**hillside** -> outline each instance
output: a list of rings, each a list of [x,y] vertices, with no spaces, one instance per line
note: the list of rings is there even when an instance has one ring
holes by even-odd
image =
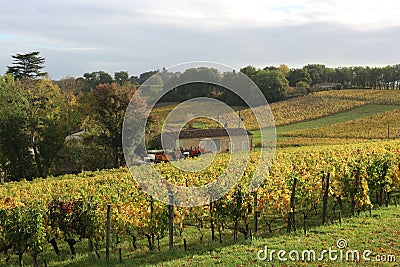
[[[347,111],[366,105],[389,105],[393,106],[400,105],[400,91],[396,90],[380,90],[358,89],[352,90],[335,90],[319,92],[283,101],[269,104],[274,117],[275,125],[280,126],[312,120]],[[152,116],[159,124],[178,103],[171,103],[170,105],[164,104],[155,108],[152,112]],[[249,130],[253,130],[257,128],[254,117],[249,109],[243,109],[240,107],[233,107],[237,110],[241,110],[241,116]]]
[[[328,126],[321,127],[310,129],[299,130],[288,133],[283,133],[282,136],[295,137],[307,137],[330,138],[346,138],[371,139],[400,138],[400,106],[396,110],[383,112],[369,116],[349,121],[342,122]]]
[[[277,132],[278,145],[282,146],[324,144],[353,143],[376,138],[381,139],[387,137],[387,126],[391,127],[391,138],[400,137],[400,122],[396,110],[400,110],[400,90],[381,90],[355,89],[353,90],[335,90],[319,92],[296,98],[270,104]],[[255,118],[250,110],[239,107],[232,107],[236,110],[240,110],[240,114],[247,128],[253,131],[253,144],[260,145],[260,132],[257,128]],[[159,132],[162,122],[168,114],[178,103],[158,105],[152,112],[154,132]],[[193,125],[200,128],[207,127],[214,127],[218,125],[210,120],[198,119]],[[227,124],[231,127],[236,127],[236,122],[231,121]],[[225,116],[221,115],[222,121]]]
[[[399,247],[397,226],[398,212],[397,202],[400,185],[400,174],[398,170],[400,141],[382,141],[360,144],[278,149],[270,174],[265,173],[265,181],[255,195],[247,191],[247,181],[259,157],[258,151],[251,154],[250,163],[241,182],[225,196],[214,203],[211,210],[209,205],[194,207],[173,207],[173,217],[168,217],[171,210],[168,206],[153,199],[139,187],[126,168],[99,171],[28,181],[5,183],[0,189],[1,241],[3,246],[10,243],[3,243],[16,235],[20,243],[12,246],[28,244],[40,253],[39,261],[42,266],[46,260],[49,266],[105,266],[105,245],[106,211],[109,203],[113,208],[110,214],[111,232],[111,264],[117,265],[119,250],[122,254],[123,266],[137,266],[153,264],[173,266],[191,262],[195,265],[240,265],[246,262],[257,263],[257,252],[267,243],[277,247],[296,249],[307,248],[296,244],[299,239],[316,249],[327,249],[340,238],[345,238],[353,249],[361,249],[373,239],[379,247],[372,245],[365,246],[375,253],[397,253]],[[225,169],[229,153],[217,155],[215,164],[198,173],[189,173],[175,169],[171,164],[158,164],[154,166],[161,175],[178,185],[198,186],[209,182]],[[385,178],[386,189],[390,196],[388,209],[375,208],[385,205],[376,183],[381,181],[370,167],[379,166],[388,162],[390,167]],[[331,191],[327,206],[329,228],[321,226],[323,186],[326,173],[330,173]],[[293,179],[298,181],[295,197],[297,230],[292,231],[290,235],[286,235]],[[168,244],[168,218],[173,218],[173,239],[174,249],[170,250]],[[134,168],[135,175],[148,174],[151,164]],[[362,183],[356,183],[359,176],[356,171],[359,162],[365,171]],[[56,255],[54,249],[48,242],[53,238],[61,249],[60,255]],[[22,256],[27,265],[32,263],[31,250]],[[68,240],[75,244],[77,254],[69,253]],[[307,214],[306,229],[307,234],[303,233],[303,213]],[[92,240],[96,251],[88,252],[88,240]],[[17,255],[11,255],[11,266],[16,266],[18,259]],[[384,220],[386,225],[377,227],[378,219]],[[361,239],[356,239],[354,233],[359,234]],[[368,215],[371,207],[373,216]],[[17,235],[21,231],[27,235]],[[71,254],[77,257],[71,260]],[[99,260],[94,253],[99,253]]]
[[[304,249],[308,247],[295,244],[300,240],[318,250],[329,248],[340,238],[345,238],[354,249],[369,248],[375,255],[379,253],[398,256],[397,205],[400,183],[399,162],[400,140],[383,141],[370,140],[385,138],[385,130],[390,124],[393,138],[399,138],[400,106],[396,91],[350,90],[322,92],[270,105],[277,119],[278,146],[309,146],[301,147],[278,148],[269,172],[262,170],[263,182],[254,195],[248,191],[248,184],[255,172],[260,155],[259,151],[253,151],[244,171],[237,167],[243,163],[242,159],[233,159],[233,166],[228,165],[230,153],[218,154],[210,166],[200,172],[187,172],[177,169],[170,163],[154,164],[155,170],[168,181],[183,187],[202,186],[211,182],[224,172],[241,174],[241,179],[237,186],[213,204],[187,208],[169,206],[150,197],[136,182],[126,168],[92,172],[3,184],[0,191],[0,248],[4,251],[21,249],[19,245],[31,248],[19,256],[28,264],[32,263],[32,256],[41,254],[38,259],[41,265],[57,266],[90,266],[107,265],[104,258],[107,218],[109,222],[111,234],[111,263],[117,266],[118,256],[122,258],[123,266],[133,266],[155,264],[171,266],[189,263],[208,266],[219,264],[224,265],[265,264],[257,261],[257,253],[265,243],[278,247]],[[163,118],[176,104],[166,104],[155,108],[153,120],[158,128]],[[135,176],[153,180],[151,164],[132,168]],[[383,229],[391,233],[384,237],[376,226],[378,219],[387,222]],[[243,109],[241,113],[245,122],[251,124],[253,118]],[[195,121],[197,127],[206,127],[212,124],[204,119]],[[291,220],[296,221],[297,227],[288,236],[285,232],[292,227]],[[18,263],[17,255],[11,255],[11,267]],[[321,226],[325,210],[329,226]],[[190,164],[191,160],[181,160],[180,165]],[[299,266],[307,266],[308,262],[296,261]],[[62,250],[58,253],[54,246],[55,242]],[[257,141],[259,131],[255,131],[253,138]],[[292,119],[292,114],[298,114],[299,120]],[[328,180],[330,184],[329,191],[324,188]],[[290,220],[291,210],[295,210],[294,218]],[[386,167],[385,175],[377,174]],[[372,237],[380,248],[372,245]],[[380,209],[375,208],[386,205],[392,207]],[[354,233],[360,236],[356,241]],[[322,261],[328,265],[332,261]],[[17,243],[10,241],[19,238]],[[107,215],[109,207],[113,208]]]
[[[394,90],[378,90],[356,89],[354,90],[335,90],[319,92],[304,96],[280,102],[270,104],[270,107],[273,114],[276,126],[280,126],[312,120],[347,111],[366,105],[400,105],[400,91]],[[244,110],[241,113],[245,123],[250,129],[256,129],[256,124],[251,114],[250,110]]]

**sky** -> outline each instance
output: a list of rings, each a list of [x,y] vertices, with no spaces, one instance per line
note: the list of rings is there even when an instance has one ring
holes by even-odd
[[[365,1],[353,0],[273,0],[248,0],[244,1],[220,0],[141,0],[116,0],[112,1],[98,0],[23,0],[0,0],[1,11],[0,22],[0,74],[4,73],[12,61],[11,55],[33,51],[39,51],[41,56],[46,57],[45,69],[54,80],[70,76],[78,77],[87,72],[102,70],[112,74],[117,71],[128,71],[130,75],[137,75],[143,72],[192,61],[211,61],[228,65],[237,69],[249,65],[260,67],[283,64],[293,67],[301,67],[310,63],[324,64],[330,67],[357,65],[366,66],[382,66],[400,63],[399,43],[400,39],[400,1],[396,0]]]

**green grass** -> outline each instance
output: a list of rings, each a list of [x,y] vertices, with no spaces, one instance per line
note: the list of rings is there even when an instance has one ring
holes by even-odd
[[[336,114],[313,120],[298,123],[282,126],[276,127],[277,138],[282,139],[287,138],[282,136],[282,134],[299,130],[310,129],[321,127],[327,127],[336,124],[350,121],[370,116],[376,114],[388,111],[392,111],[400,108],[400,106],[396,105],[380,105],[370,104],[372,105],[367,105],[344,112]],[[253,143],[255,144],[261,141],[261,134],[259,130],[250,132],[253,134]]]
[[[372,252],[371,259],[378,255],[394,255],[400,263],[400,230],[398,226],[400,222],[400,207],[390,206],[389,208],[383,207],[372,211],[372,216],[367,212],[363,212],[357,217],[343,218],[341,225],[336,221],[331,221],[325,226],[318,225],[309,228],[307,235],[303,234],[300,217],[297,222],[298,231],[286,234],[284,229],[274,230],[275,234],[261,233],[251,241],[244,240],[241,234],[239,243],[233,243],[231,235],[224,233],[222,245],[217,241],[212,242],[209,238],[209,230],[205,230],[204,240],[200,242],[196,230],[192,228],[184,229],[188,242],[188,251],[184,251],[180,237],[175,237],[175,248],[169,251],[166,237],[161,240],[161,251],[155,250],[149,252],[145,245],[144,239],[138,242],[138,250],[134,251],[123,247],[123,264],[118,264],[118,253],[115,247],[111,251],[110,265],[106,265],[104,247],[99,252],[102,257],[99,261],[95,255],[89,255],[85,251],[87,242],[81,242],[77,245],[79,253],[75,259],[70,259],[66,251],[62,256],[56,257],[49,247],[40,257],[41,264],[47,259],[48,266],[159,266],[311,266],[398,266],[393,263],[379,264],[375,262],[367,262],[329,261],[327,255],[323,261],[306,262],[300,261],[293,261],[283,262],[278,260],[275,254],[272,261],[262,261],[257,258],[257,253],[267,246],[269,251],[274,250],[285,250],[287,253],[292,250],[302,251],[307,250],[313,250],[318,254],[325,249],[336,249],[336,244],[339,239],[346,239],[348,246],[342,251],[353,250],[361,251],[368,250]],[[5,265],[4,260],[0,261],[0,266],[17,266],[17,258],[13,255],[11,265]],[[32,261],[25,257],[26,266],[31,266]],[[62,250],[67,250],[67,246],[60,243]]]
[[[337,240],[342,238],[346,240],[348,244],[348,249],[371,250],[374,257],[377,253],[395,255],[400,262],[400,239],[399,241],[400,232],[398,225],[400,218],[400,208],[383,208],[374,212],[371,218],[368,213],[363,213],[357,218],[344,219],[342,225],[337,223],[327,226],[319,226],[312,229],[305,236],[302,231],[298,231],[289,235],[277,235],[270,238],[261,238],[250,241],[243,241],[239,243],[226,246],[202,244],[196,243],[190,245],[190,252],[184,252],[181,246],[171,251],[156,252],[146,257],[127,261],[124,266],[151,266],[154,264],[158,266],[254,266],[272,266],[284,266],[284,263],[277,260],[270,262],[261,261],[257,259],[257,252],[262,249],[267,245],[270,249],[278,250],[282,249],[288,252],[293,249],[300,250],[312,249],[316,251],[321,251],[330,247],[335,248]],[[310,266],[309,262],[290,262],[296,266]],[[354,263],[343,262],[333,265],[340,266],[354,266]],[[332,266],[332,262],[327,261],[319,263],[323,266]]]
[[[383,112],[397,110],[395,109],[400,109],[400,106],[394,105],[368,105],[350,110],[345,112],[332,115],[318,119],[313,120],[279,127],[277,127],[277,135],[283,133],[295,131],[299,130],[330,126],[335,124],[354,120],[362,118]]]

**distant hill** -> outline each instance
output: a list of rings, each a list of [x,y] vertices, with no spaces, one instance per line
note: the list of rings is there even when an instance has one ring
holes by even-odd
[[[400,137],[400,120],[398,116],[400,108],[400,90],[351,89],[345,90],[331,90],[318,92],[287,100],[270,104],[271,109],[278,135],[279,143],[291,144],[295,138],[305,140],[305,144],[313,144],[310,138],[314,138],[316,143],[339,143],[343,142],[342,138],[358,139],[387,138],[387,125],[392,128],[390,138]],[[170,111],[175,107],[177,103],[164,104],[152,110],[153,126],[154,132],[160,132],[163,121]],[[240,115],[247,129],[253,131],[256,144],[259,136],[258,125],[250,109],[242,107],[232,107],[236,110],[240,110]],[[216,122],[199,119],[193,123],[199,128],[216,127]],[[238,124],[234,121],[227,121],[231,128]],[[326,138],[337,139],[337,141],[327,140]],[[326,139],[317,142],[316,138]],[[220,118],[224,118],[223,113]]]

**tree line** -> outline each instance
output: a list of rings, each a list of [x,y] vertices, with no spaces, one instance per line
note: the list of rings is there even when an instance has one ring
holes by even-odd
[[[269,66],[262,68],[257,68],[250,65],[239,70],[246,75],[258,86],[265,96],[269,103],[285,100],[285,99],[310,93],[321,90],[332,89],[351,89],[355,88],[370,89],[400,89],[400,64],[382,67],[356,66],[331,68],[321,64],[308,64],[301,68],[289,68],[285,63],[277,67],[273,66]],[[216,69],[202,68],[197,69],[189,69],[182,73],[169,73],[164,69],[145,72],[137,76],[129,76],[128,72],[122,71],[114,73],[114,77],[106,72],[101,71],[86,73],[82,77],[75,79],[79,84],[76,90],[85,91],[89,91],[100,84],[107,84],[116,83],[120,85],[129,84],[137,86],[141,85],[149,78],[158,72],[162,74],[163,82],[160,86],[168,86],[168,84],[174,84],[180,80],[184,81],[195,72],[197,76],[204,77],[213,82],[213,84],[198,83],[186,84],[176,88],[162,98],[159,102],[181,102],[194,97],[206,96],[216,98],[228,104],[235,105],[245,105],[236,95],[231,93],[231,91],[216,85],[222,81],[225,85],[235,81],[235,77],[234,73],[227,73],[221,74]],[[63,83],[67,79],[61,79],[58,83]]]
[[[31,179],[37,177],[90,170],[118,167],[125,164],[122,149],[121,134],[124,115],[131,98],[139,86],[159,71],[163,76],[162,87],[184,80],[195,72],[198,77],[204,77],[213,83],[198,83],[186,84],[173,89],[159,101],[164,102],[180,102],[194,97],[205,96],[216,98],[230,105],[245,105],[238,97],[228,90],[217,85],[223,79],[225,85],[235,81],[235,73],[220,73],[216,70],[207,68],[189,69],[182,73],[171,73],[164,69],[145,72],[137,76],[130,76],[127,71],[116,72],[112,75],[104,71],[87,72],[81,77],[68,77],[58,80],[50,80],[44,69],[45,60],[38,51],[24,54],[12,55],[12,65],[8,66],[6,74],[0,77],[0,177],[5,180]],[[310,64],[300,68],[290,68],[283,64],[277,67],[271,66],[260,69],[252,66],[243,67],[240,71],[249,77],[261,90],[269,102],[279,101],[295,96],[309,93],[321,89],[317,86],[322,83],[330,83],[334,89],[353,88],[400,89],[400,64],[386,67],[346,67],[330,68],[320,64]]]
[[[101,79],[108,76],[100,71],[90,85],[89,80],[83,79],[67,78],[56,81],[52,81],[47,77],[47,73],[42,71],[45,60],[36,52],[31,53],[15,55],[13,65],[8,67],[7,73],[0,78],[0,176],[2,180],[9,181],[69,173],[79,172],[83,170],[91,170],[118,167],[124,164],[121,140],[122,125],[125,111],[137,86],[131,83],[117,82],[123,79],[120,74],[116,73],[115,78],[107,82]]]

